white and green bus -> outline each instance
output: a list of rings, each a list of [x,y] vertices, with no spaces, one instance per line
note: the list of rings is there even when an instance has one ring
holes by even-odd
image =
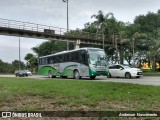
[[[81,48],[79,49],[78,49],[67,51],[60,52],[58,53],[40,57],[39,58],[38,62],[39,66],[39,74],[43,75],[47,75],[51,78],[59,76],[63,78],[71,77],[76,79],[80,79],[82,77],[89,77],[92,79],[93,79],[97,76],[104,75],[102,76],[107,76],[109,72],[108,71],[108,66],[107,57],[105,53],[102,49],[96,48]]]

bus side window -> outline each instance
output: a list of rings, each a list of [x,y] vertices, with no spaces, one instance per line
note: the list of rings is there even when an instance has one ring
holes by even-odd
[[[71,52],[70,55],[70,61],[73,62],[74,60],[74,52]]]
[[[46,58],[47,60],[47,64],[50,64],[50,57]]]
[[[48,64],[53,64],[54,60],[54,59],[53,55],[52,57],[48,57]]]
[[[46,64],[46,58],[42,58],[42,65]]]
[[[55,56],[52,56],[52,63],[55,63]]]
[[[59,61],[61,64],[64,60],[63,57],[63,53],[62,55],[59,55]]]
[[[85,51],[81,51],[81,55],[80,56],[82,57],[80,57],[83,64],[87,63],[87,56]]]
[[[38,63],[40,66],[41,64],[41,58],[39,58]]]
[[[68,62],[69,60],[69,54],[67,53],[68,54],[64,54],[64,62]]]
[[[55,63],[59,62],[58,61],[58,56],[55,56],[54,64]]]

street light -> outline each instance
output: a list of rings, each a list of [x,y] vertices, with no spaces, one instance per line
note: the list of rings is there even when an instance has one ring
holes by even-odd
[[[103,51],[105,47],[104,46],[105,34],[105,28],[108,26],[103,22],[99,24],[99,27],[102,28],[102,35],[103,39],[102,37],[103,41]],[[98,33],[98,28],[97,31]]]
[[[68,0],[63,0],[63,2],[67,3],[67,35],[69,30],[69,26],[68,13]],[[67,50],[69,50],[69,42],[67,40]]]
[[[135,66],[134,55],[135,57],[134,49],[134,45],[135,39],[133,37],[132,41],[133,51],[133,66]]]
[[[103,30],[103,51],[104,49],[104,45],[105,33],[104,34],[105,30]]]
[[[19,38],[19,71],[21,68],[21,63],[20,50],[20,36]]]

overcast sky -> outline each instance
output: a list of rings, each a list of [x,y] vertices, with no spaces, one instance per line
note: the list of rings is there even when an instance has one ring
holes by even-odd
[[[99,10],[101,10],[105,13],[111,12],[114,14],[115,18],[124,22],[133,22],[135,17],[141,14],[147,14],[148,11],[155,12],[159,9],[160,9],[160,0],[69,0],[69,29],[83,28],[85,23],[93,21],[95,19],[91,19],[92,14],[97,14]],[[48,25],[56,27],[59,27],[66,28],[66,3],[62,2],[62,0],[0,0],[0,18],[2,18],[21,21],[41,24]],[[18,49],[19,42],[18,44],[19,39],[18,37],[6,36],[4,36],[0,35],[0,59],[7,62],[11,62],[14,60],[19,58],[18,55]],[[24,58],[26,54],[30,52],[32,53],[34,52],[30,49],[33,47],[38,45],[43,42],[45,40],[26,38],[21,38],[21,58],[24,62]]]

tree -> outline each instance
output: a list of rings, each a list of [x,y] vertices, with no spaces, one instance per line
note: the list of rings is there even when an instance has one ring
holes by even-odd
[[[38,64],[37,57],[34,55],[30,53],[28,53],[27,55],[26,53],[25,59],[27,62],[27,68],[31,70],[33,72],[38,69]]]
[[[102,10],[98,11],[98,15],[95,15],[95,14],[91,16],[91,18],[95,18],[96,20],[92,23],[96,26],[97,30],[97,33],[101,33],[105,32],[105,31],[107,27],[108,21],[109,19],[113,19],[114,18],[113,13],[109,13],[105,15],[104,15],[102,11],[100,11]]]
[[[54,53],[66,50],[66,42],[59,41],[55,41],[52,40],[44,42],[38,46],[32,48],[32,50],[36,53],[38,57],[51,54],[55,54]]]
[[[25,59],[27,62],[27,68],[31,70],[32,72],[37,71],[38,67],[38,57],[47,55],[52,54],[66,50],[66,42],[59,41],[55,41],[52,40],[44,42],[43,43],[37,46],[32,48],[32,49],[36,54],[36,56],[30,53],[26,54]],[[72,44],[69,44],[71,49],[72,45]]]
[[[12,63],[12,67],[13,65],[14,70],[19,70],[19,60],[14,60]],[[25,69],[26,68],[24,62],[20,61],[20,65],[21,69]]]
[[[157,13],[150,12],[149,11],[147,15],[140,15],[136,17],[134,22],[135,24],[139,24],[140,25],[140,29],[139,30],[144,33],[148,36],[148,38],[145,44],[150,48],[148,52],[149,58],[152,58],[153,66],[153,70],[155,70],[155,67],[156,63],[155,63],[158,59],[158,57],[156,57],[158,53],[157,54],[158,49],[157,44],[158,46],[158,41],[160,41],[160,16],[159,11],[158,9]]]
[[[113,48],[109,47],[108,48],[107,46],[108,50],[106,50],[107,53],[111,55],[112,60],[112,62],[114,58],[115,62],[119,61],[118,60],[118,50],[117,41],[118,43],[116,35],[118,30],[118,25],[117,21],[114,17],[113,13],[107,13],[105,16],[101,10],[100,10],[97,15],[92,15],[91,19],[92,18],[95,18],[96,19],[93,23],[97,29],[97,33],[103,34],[104,35],[111,39],[113,44]],[[111,50],[113,51],[111,53],[110,49]],[[108,52],[109,51],[110,51],[110,53]],[[112,55],[110,54],[112,53]],[[116,55],[113,55],[114,54]]]

